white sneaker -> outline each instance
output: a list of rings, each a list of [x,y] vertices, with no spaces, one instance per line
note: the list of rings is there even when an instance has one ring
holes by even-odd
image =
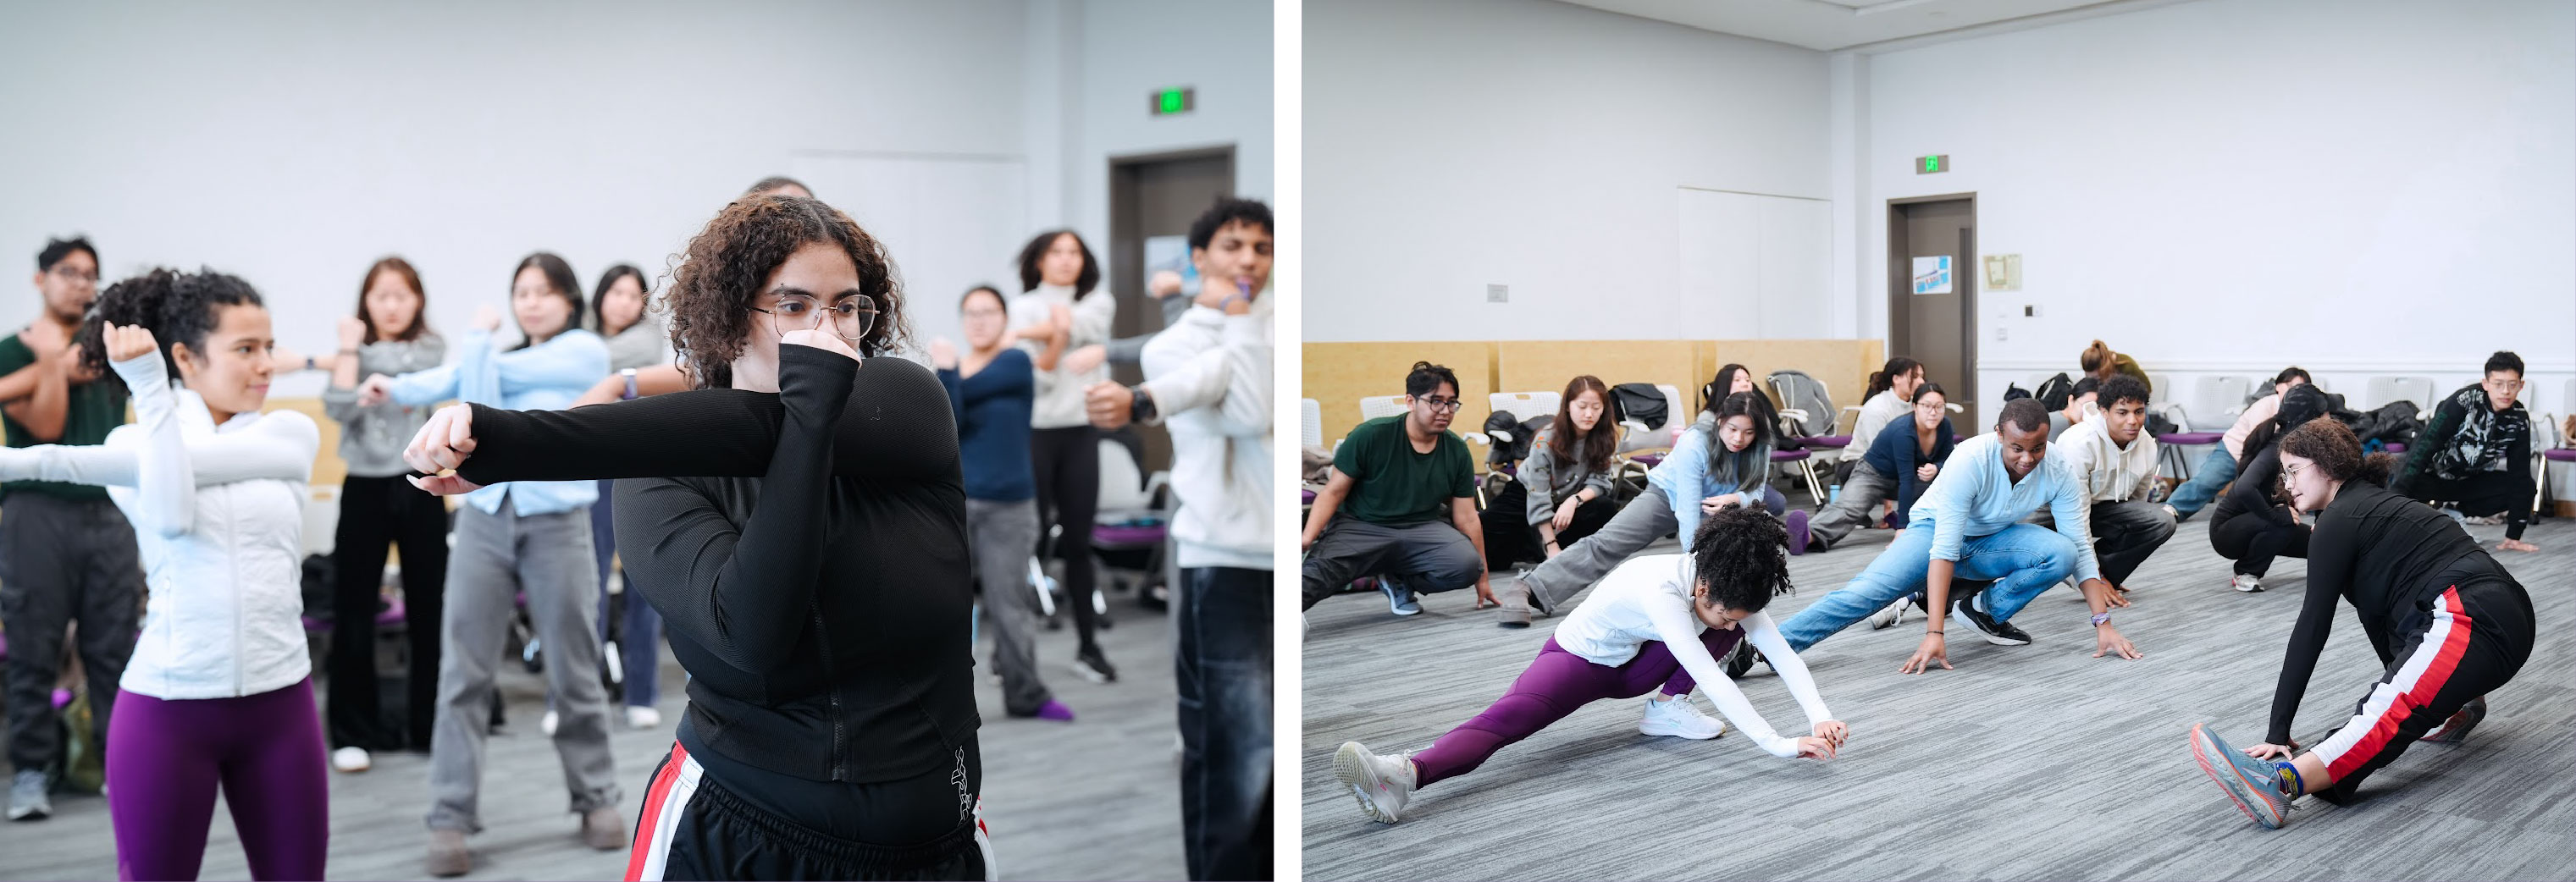
[[[632,729],[649,729],[658,727],[662,720],[656,708],[649,706],[628,706],[626,710],[627,722]]]
[[[1717,738],[1726,731],[1725,722],[1702,713],[1685,694],[1669,700],[1649,700],[1638,731],[1649,736],[1670,736],[1693,740],[1705,740]]]
[[[340,748],[332,753],[331,762],[334,769],[344,773],[354,773],[368,771],[371,767],[371,755],[366,749],[352,746]]]
[[[2231,579],[2230,585],[2235,591],[2250,593],[2263,591],[2264,587],[2257,576],[2246,574],[2236,574]]]
[[[559,716],[556,711],[550,710],[541,717],[540,728],[543,734],[551,737],[556,733],[559,723]]]
[[[1373,820],[1388,824],[1397,823],[1416,785],[1413,768],[1408,758],[1402,755],[1387,756],[1371,753],[1360,743],[1353,741],[1342,744],[1334,756],[1334,774],[1339,781],[1352,790],[1364,813]]]
[[[1898,599],[1869,617],[1868,622],[1873,630],[1883,629],[1901,623],[1904,612],[1913,605],[1911,594],[1897,598]]]

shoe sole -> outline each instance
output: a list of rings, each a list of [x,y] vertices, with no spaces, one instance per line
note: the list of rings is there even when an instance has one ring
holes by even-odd
[[[1962,611],[1954,607],[1952,615],[1953,620],[1966,626],[1990,644],[2004,646],[2016,646],[2029,645],[2031,641],[2026,639],[2017,639],[1988,632],[1982,628]]]
[[[2210,779],[2219,785],[2232,803],[2252,821],[2268,829],[2280,829],[2283,820],[2268,802],[2252,795],[2253,789],[2265,784],[2246,781],[2237,766],[2222,756],[2214,766],[2210,755],[2220,750],[2205,732],[2202,725],[2196,723],[2191,731],[2190,744],[2195,761]],[[2254,807],[2257,803],[2263,807],[2259,813]]]
[[[2231,585],[2233,589],[2243,593],[2258,593],[2265,590],[2261,584],[2257,583],[2250,587],[2239,587]]]
[[[1390,613],[1397,616],[1410,616],[1418,614],[1422,611],[1418,604],[1409,609],[1396,605],[1391,601],[1390,606]]]
[[[1653,724],[1641,724],[1639,730],[1641,734],[1654,737],[1675,737],[1687,740],[1713,740],[1722,736],[1725,730],[1721,728],[1715,734],[1697,735],[1687,733],[1665,726]]]
[[[1334,773],[1337,780],[1350,788],[1362,811],[1371,820],[1386,824],[1397,824],[1397,818],[1385,812],[1369,794],[1369,789],[1374,782],[1367,768],[1365,752],[1354,742],[1347,742],[1338,749],[1334,758]]]
[[[1869,623],[1873,630],[1882,630],[1900,623],[1905,610],[1910,606],[1910,598],[1901,598],[1891,606],[1892,614],[1888,609],[1871,615]]]
[[[1108,676],[1083,664],[1077,662],[1067,667],[1080,678],[1095,684],[1105,684],[1114,681],[1114,677]]]
[[[40,820],[47,818],[50,814],[49,810],[32,809],[12,810],[8,815],[8,820],[14,822]]]

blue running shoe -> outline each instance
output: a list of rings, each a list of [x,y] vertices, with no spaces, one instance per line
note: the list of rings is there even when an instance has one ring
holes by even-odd
[[[2251,757],[2231,747],[2207,730],[2203,724],[2195,724],[2190,731],[2190,744],[2193,756],[2205,773],[2222,788],[2232,802],[2251,819],[2267,828],[2278,829],[2286,824],[2292,799],[2282,791],[2277,763]]]
[[[1389,600],[1391,613],[1400,616],[1409,616],[1417,614],[1422,611],[1414,594],[1398,580],[1392,577],[1383,577],[1378,580],[1378,588]]]

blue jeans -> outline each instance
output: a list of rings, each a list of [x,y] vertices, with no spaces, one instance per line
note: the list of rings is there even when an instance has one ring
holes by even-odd
[[[2072,541],[2052,529],[2030,524],[2015,524],[1993,534],[1965,539],[1953,577],[1973,581],[2001,580],[1984,592],[1983,609],[1997,621],[2008,620],[2034,597],[2071,575],[2078,552]],[[1929,568],[1932,531],[1928,526],[1916,526],[1906,530],[1864,570],[1843,587],[1814,602],[1778,627],[1793,648],[1802,651],[1913,591],[1924,589]]]
[[[658,700],[658,651],[662,635],[660,617],[631,582],[624,593],[625,605],[619,645],[623,674],[624,703],[631,707],[653,707]],[[599,480],[598,498],[590,510],[600,590],[598,601],[599,634],[604,643],[611,635],[610,596],[605,590],[615,554],[612,480]]]
[[[2237,470],[2236,460],[2229,455],[2224,444],[2215,445],[2211,453],[2189,479],[2178,486],[2167,501],[2180,517],[2187,517],[2211,503],[2223,487],[2235,477]]]
[[[1184,568],[1172,608],[1179,727],[1182,735],[1181,800],[1186,868],[1192,880],[1269,878],[1272,850],[1270,813],[1274,741],[1272,725],[1272,571],[1226,567]]]

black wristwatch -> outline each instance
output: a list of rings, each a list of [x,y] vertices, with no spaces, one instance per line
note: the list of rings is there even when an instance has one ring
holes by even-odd
[[[1150,395],[1139,386],[1131,386],[1132,401],[1130,419],[1136,423],[1151,423],[1157,416],[1156,407]]]

